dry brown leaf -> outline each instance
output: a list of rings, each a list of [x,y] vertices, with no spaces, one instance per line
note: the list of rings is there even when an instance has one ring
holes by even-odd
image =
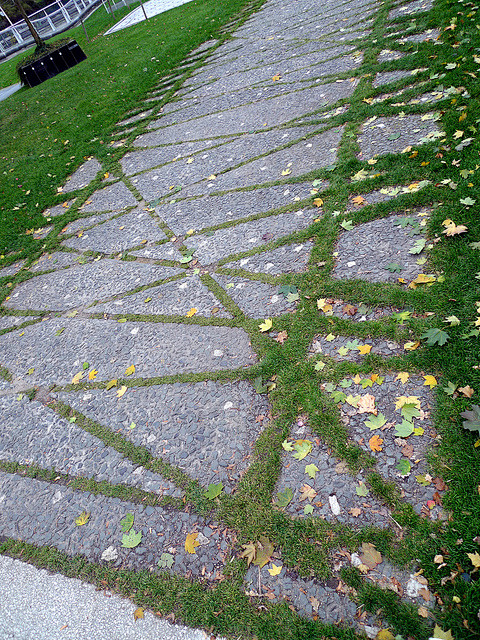
[[[300,494],[299,501],[303,501],[307,499],[311,502],[315,496],[316,498],[317,493],[310,485],[306,484],[304,484],[300,489]]]
[[[369,569],[373,569],[379,564],[383,561],[381,553],[377,550],[373,544],[369,543],[362,543],[362,553],[360,556],[362,563],[366,565]]]
[[[137,608],[134,612],[134,614],[133,614],[135,622],[140,619],[143,619],[144,617],[144,609],[142,608]]]
[[[458,388],[458,391],[462,393],[465,397],[470,398],[474,393],[474,389],[472,388],[468,385],[467,385],[464,387]]]
[[[280,331],[275,339],[278,343],[283,344],[288,337],[288,335],[287,331]]]
[[[357,406],[358,410],[358,413],[372,413],[373,415],[377,415],[378,411],[375,406],[375,397],[371,394],[366,394],[361,397],[359,401]]]

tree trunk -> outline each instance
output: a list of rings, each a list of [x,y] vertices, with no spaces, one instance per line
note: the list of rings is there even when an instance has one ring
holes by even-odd
[[[12,0],[25,21],[32,35],[37,46],[37,49],[41,49],[45,46],[45,42],[41,38],[32,23],[29,19],[23,6],[21,3],[21,0]]]

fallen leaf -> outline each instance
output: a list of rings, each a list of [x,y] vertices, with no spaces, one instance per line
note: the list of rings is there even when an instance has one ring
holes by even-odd
[[[106,386],[106,390],[109,390],[114,387],[117,386],[117,379],[113,379],[109,381]]]
[[[266,332],[270,330],[272,328],[273,324],[272,320],[269,318],[267,319],[265,319],[265,321],[259,325],[258,325],[261,332]]]
[[[131,513],[127,513],[124,517],[120,522],[121,528],[123,533],[128,533],[132,527],[134,523],[134,515]]]
[[[424,384],[424,386],[429,386],[431,390],[433,388],[438,385],[436,378],[432,375],[426,375],[424,376],[423,376],[425,381]]]
[[[305,473],[310,477],[315,480],[316,472],[320,470],[319,469],[316,465],[312,463],[313,464],[307,465],[305,467]]]
[[[83,371],[81,371],[74,375],[74,376],[72,379],[71,383],[75,385],[79,383],[79,382],[83,377]]]
[[[240,554],[239,558],[246,558],[247,560],[247,565],[250,566],[251,562],[255,559],[256,555],[257,548],[255,543],[250,543],[246,545],[242,545],[244,549],[244,551]]]
[[[477,552],[473,553],[467,553],[466,555],[468,556],[472,563],[474,567],[479,568],[480,568],[480,554]]]
[[[135,365],[132,364],[131,366],[127,367],[126,371],[125,369],[125,374],[126,376],[130,376],[134,374],[135,372]]]
[[[404,349],[410,351],[416,350],[420,345],[420,342],[418,341],[411,341],[404,344]]]
[[[288,487],[283,491],[277,493],[277,497],[274,504],[281,508],[285,508],[290,503],[293,498],[293,493],[292,488]]]
[[[199,546],[200,546],[200,542],[197,541],[198,533],[199,532],[195,532],[187,534],[185,542],[185,551],[186,551],[190,554],[196,554],[195,548]]]
[[[300,502],[308,499],[310,502],[317,496],[317,492],[309,485],[308,484],[304,484],[300,489],[300,495],[299,500]]]
[[[256,554],[254,559],[253,564],[261,568],[269,562],[274,551],[274,546],[269,539],[264,536],[260,536],[259,540],[256,544]]]
[[[128,533],[124,533],[122,537],[122,548],[133,548],[137,547],[140,543],[142,539],[142,531],[137,532],[132,528]]]
[[[370,438],[369,442],[369,446],[372,451],[376,451],[379,452],[383,450],[382,443],[383,445],[383,439],[382,439],[377,435],[375,435]]]
[[[356,494],[360,497],[364,497],[368,495],[369,494],[369,490],[365,484],[366,483],[360,482],[359,481],[359,485],[356,488]]]
[[[382,555],[376,548],[373,544],[369,543],[362,543],[362,553],[360,556],[361,561],[371,570],[375,568],[379,564],[383,561]]]
[[[381,629],[377,634],[375,638],[375,640],[395,640],[395,636],[387,629]]]
[[[324,203],[324,201],[320,198],[316,198],[313,200],[313,204],[318,207],[322,207],[322,206]]]
[[[122,386],[117,390],[116,394],[118,399],[119,398],[122,397],[126,392],[127,391],[127,387],[126,386]]]
[[[474,389],[472,388],[468,385],[464,386],[466,387],[460,387],[459,386],[458,391],[462,393],[465,397],[470,398],[472,397],[474,393]]]
[[[186,317],[188,317],[189,318],[194,316],[198,311],[196,308],[192,308],[187,312]]]
[[[293,457],[300,461],[306,457],[312,450],[312,445],[311,441],[307,440],[300,440],[302,439],[294,441],[296,442],[293,445],[295,452],[293,455]]]
[[[85,511],[81,511],[83,512],[76,518],[75,519],[75,523],[77,526],[81,526],[86,524],[89,520],[90,516],[90,512]]]
[[[354,507],[350,509],[349,512],[353,517],[357,517],[362,514],[362,509],[355,507]]]
[[[223,484],[224,483],[220,482],[217,484],[209,484],[208,489],[204,494],[205,497],[211,500],[219,496],[223,489]]]
[[[144,617],[144,609],[142,608],[137,608],[134,612],[134,614],[133,614],[135,622],[139,619],[143,619]]]
[[[273,577],[279,575],[281,572],[283,567],[280,565],[275,565],[273,562],[272,564],[272,568],[268,568],[268,570],[269,574]]]
[[[377,416],[376,414],[364,422],[365,426],[369,428],[370,430],[374,430],[378,429],[382,427],[386,424],[387,420],[383,413],[379,412]]]
[[[360,354],[365,355],[365,354],[369,354],[372,348],[372,345],[364,344],[366,345],[359,345],[357,348]]]
[[[418,615],[424,618],[428,618],[429,614],[429,611],[424,606],[420,606],[417,611],[418,611]]]
[[[94,380],[96,377],[98,373],[98,371],[94,369],[90,371],[88,377],[89,380]]]
[[[439,640],[454,640],[451,630],[445,631],[444,631],[437,625],[435,625],[433,632],[433,637]]]
[[[399,380],[403,383],[401,384],[405,384],[409,377],[409,373],[407,372],[399,372],[395,380]]]
[[[282,344],[287,340],[288,336],[288,335],[287,331],[281,331],[274,340],[281,344]]]
[[[361,397],[357,405],[358,413],[371,413],[377,415],[378,411],[375,406],[375,397],[370,394],[366,394]]]

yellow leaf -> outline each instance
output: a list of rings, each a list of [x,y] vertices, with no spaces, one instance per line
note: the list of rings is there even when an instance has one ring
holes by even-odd
[[[396,398],[395,407],[396,411],[402,407],[407,404],[414,404],[419,410],[421,406],[421,404],[419,398],[415,396],[401,396]]]
[[[108,382],[106,386],[106,390],[109,390],[114,387],[117,386],[117,379],[112,379],[112,380]]]
[[[281,78],[282,77],[278,74],[277,74],[272,77],[273,82],[274,81],[279,81]]]
[[[435,377],[431,375],[426,375],[424,376],[423,376],[425,381],[424,384],[424,386],[429,386],[430,388],[431,389],[436,386],[438,385],[437,381]]]
[[[364,355],[370,353],[372,346],[373,345],[369,345],[365,344],[366,345],[359,345],[357,348],[360,354]]]
[[[187,312],[186,317],[188,317],[189,318],[195,315],[198,311],[196,308],[192,308]]]
[[[387,629],[381,629],[377,634],[375,638],[375,640],[395,640],[395,636]]]
[[[334,340],[336,336],[334,334],[330,333],[325,337],[326,341],[330,342]]]
[[[440,640],[454,640],[453,637],[451,630],[445,631],[444,631],[437,625],[435,625],[432,636]]]
[[[360,384],[361,378],[361,376],[357,373],[353,379],[353,382],[356,384]]]
[[[409,287],[410,288],[415,289],[417,285],[422,284],[429,284],[435,282],[436,278],[435,276],[421,273],[408,285]]]
[[[324,202],[322,198],[316,198],[313,200],[313,204],[318,207],[320,207],[322,206]]]
[[[109,178],[109,174],[107,171],[104,175],[104,179],[108,179]]]
[[[383,450],[382,443],[383,445],[383,439],[378,436],[379,435],[375,435],[370,438],[369,443],[370,449],[373,451],[378,451],[378,452]]]
[[[212,174],[206,179],[210,180],[214,180],[216,179],[216,175],[214,174]]]
[[[144,617],[144,609],[142,608],[137,608],[134,612],[133,617],[134,615],[134,620],[136,621],[139,619],[143,619]]]
[[[79,526],[85,525],[88,521],[90,517],[90,512],[82,511],[82,513],[75,519],[75,523],[78,527]]]
[[[94,369],[90,371],[88,377],[89,380],[94,380],[96,377],[98,373],[98,371]]]
[[[196,554],[195,548],[199,546],[200,546],[200,544],[196,539],[198,536],[198,532],[192,532],[194,533],[187,534],[185,544],[185,551],[186,551],[191,554]]]
[[[135,365],[132,364],[131,366],[127,367],[126,371],[125,369],[125,374],[126,376],[130,376],[134,374],[135,372]]]
[[[188,158],[187,160],[187,164],[189,164],[193,163],[194,159],[192,158]]]
[[[282,569],[282,566],[280,565],[278,566],[273,563],[272,564],[272,568],[268,568],[268,571],[271,576],[276,576],[280,574]]]
[[[272,320],[269,318],[267,319],[265,319],[265,321],[259,325],[258,325],[261,332],[266,332],[270,330],[272,328],[273,324]]]
[[[286,176],[291,174],[291,169],[290,169],[286,168],[288,169],[282,170],[281,174],[283,175],[281,176]]]
[[[420,345],[420,342],[418,341],[411,341],[404,344],[404,349],[410,351],[416,350]]]
[[[395,379],[395,380],[399,380],[403,383],[401,384],[405,384],[409,377],[409,373],[407,372],[399,372],[399,373]]]
[[[123,396],[127,390],[127,387],[125,386],[121,386],[117,391],[117,398],[119,398]]]
[[[471,561],[475,568],[480,568],[480,554],[477,552],[473,553],[467,553],[467,555]]]
[[[79,382],[83,377],[83,371],[81,371],[74,375],[74,376],[72,379],[72,384],[78,384]]]
[[[364,197],[360,195],[359,195],[352,198],[352,202],[357,206],[361,206],[367,203]]]

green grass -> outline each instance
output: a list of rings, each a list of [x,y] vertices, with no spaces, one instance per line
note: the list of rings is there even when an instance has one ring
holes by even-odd
[[[269,283],[295,283],[302,296],[296,313],[273,318],[273,330],[289,333],[283,346],[258,331],[258,321],[246,318],[208,274],[201,278],[233,314],[233,320],[122,315],[131,319],[240,326],[249,334],[260,363],[245,371],[190,374],[155,379],[122,381],[130,385],[260,378],[277,383],[270,395],[273,418],[256,443],[254,459],[235,493],[207,503],[198,482],[115,433],[75,413],[77,424],[135,462],[162,473],[186,491],[187,508],[205,514],[211,507],[215,518],[236,531],[240,545],[267,534],[282,553],[282,563],[302,576],[330,577],[332,553],[340,549],[356,550],[363,541],[373,542],[388,560],[400,566],[420,565],[439,601],[434,620],[445,630],[451,629],[455,640],[479,638],[480,582],[467,554],[480,551],[476,539],[480,531],[480,447],[474,447],[478,436],[463,429],[460,413],[479,400],[480,387],[479,337],[464,337],[477,319],[476,301],[480,300],[480,251],[470,244],[480,239],[478,170],[480,111],[478,88],[478,19],[475,7],[438,0],[433,10],[416,18],[415,33],[439,25],[443,30],[457,20],[455,29],[443,31],[442,46],[429,43],[399,45],[383,37],[383,27],[392,3],[387,3],[379,10],[372,34],[362,46],[366,59],[356,75],[363,76],[350,102],[350,109],[329,122],[329,127],[347,122],[334,171],[317,170],[311,176],[330,180],[324,196],[326,216],[294,237],[302,241],[312,238],[315,244],[308,273],[280,276],[252,276]],[[224,3],[202,0],[126,31],[85,44],[80,32],[76,36],[89,55],[88,61],[35,89],[24,90],[0,105],[1,136],[0,151],[7,172],[6,189],[0,204],[2,250],[36,256],[41,246],[24,232],[43,223],[40,211],[59,200],[55,190],[84,158],[94,153],[114,173],[122,153],[107,146],[115,122],[138,105],[149,90],[203,40],[215,34],[220,23],[246,3],[238,1]],[[449,519],[436,523],[418,515],[375,468],[375,459],[352,444],[332,398],[320,391],[320,383],[351,375],[397,370],[435,374],[440,382],[436,390],[435,427],[441,437],[429,460],[432,472],[443,478],[449,487],[442,500]],[[218,634],[243,634],[264,639],[351,638],[354,633],[302,619],[283,605],[249,602],[242,590],[245,563],[234,558],[226,581],[210,589],[175,577],[107,569],[50,549],[37,549],[21,542],[6,541],[0,551],[99,584],[102,579],[111,587],[162,614],[174,612],[179,619]],[[432,210],[426,232],[433,245],[425,269],[442,277],[430,288],[411,289],[398,285],[332,279],[333,254],[343,218],[359,224],[391,214],[392,202],[338,215],[350,196],[392,185],[407,184],[419,180],[431,181],[425,189],[396,198],[400,207],[429,206]],[[310,427],[352,471],[364,470],[371,492],[389,505],[404,537],[374,528],[355,529],[314,518],[298,521],[271,506],[281,468],[282,444],[298,415],[306,415]],[[441,110],[445,139],[418,147],[418,155],[407,153],[380,157],[374,167],[376,178],[350,183],[350,177],[363,168],[372,172],[372,166],[358,159],[355,135],[365,118],[423,112]],[[379,51],[387,47],[415,53],[414,59],[382,64],[382,69],[426,67],[429,84],[409,90],[408,99],[437,86],[465,88],[435,104],[395,104],[399,97],[370,106],[368,99],[381,93],[370,84]],[[326,332],[363,338],[377,337],[402,342],[419,339],[422,347],[387,361],[369,356],[361,364],[328,362],[321,373],[305,357],[313,337]],[[414,608],[399,602],[396,594],[381,592],[351,568],[342,572],[342,579],[357,590],[357,597],[367,611],[382,611],[386,626],[406,639],[425,640],[432,634]],[[341,298],[352,303],[408,308],[415,312],[402,326],[390,316],[375,322],[356,323],[318,313],[316,302],[319,297]],[[78,490],[143,499],[140,491],[77,479]],[[429,327],[444,328],[450,337],[445,346],[429,346],[420,338]],[[447,382],[474,388],[473,398],[448,396],[443,389]],[[51,481],[51,472],[3,464],[5,470]],[[468,227],[468,233],[446,238],[442,222],[448,218]],[[107,28],[109,19],[99,11],[86,25],[93,33]],[[460,325],[448,328],[445,318],[455,313]],[[398,21],[398,29],[406,29],[413,21],[408,16]],[[0,78],[8,78],[12,66],[0,65]],[[433,558],[441,552],[446,566],[439,569]],[[465,137],[473,137],[472,145],[456,148]],[[78,388],[101,388],[105,384],[92,382]],[[69,407],[56,406],[66,416],[73,415]],[[475,207],[460,202],[467,197],[476,200]],[[407,80],[391,85],[395,90],[408,85]],[[10,209],[14,202],[27,202],[14,212]],[[54,236],[47,248],[52,251],[58,241]],[[10,289],[4,285],[0,292],[4,299]],[[8,126],[8,140],[2,130]]]

